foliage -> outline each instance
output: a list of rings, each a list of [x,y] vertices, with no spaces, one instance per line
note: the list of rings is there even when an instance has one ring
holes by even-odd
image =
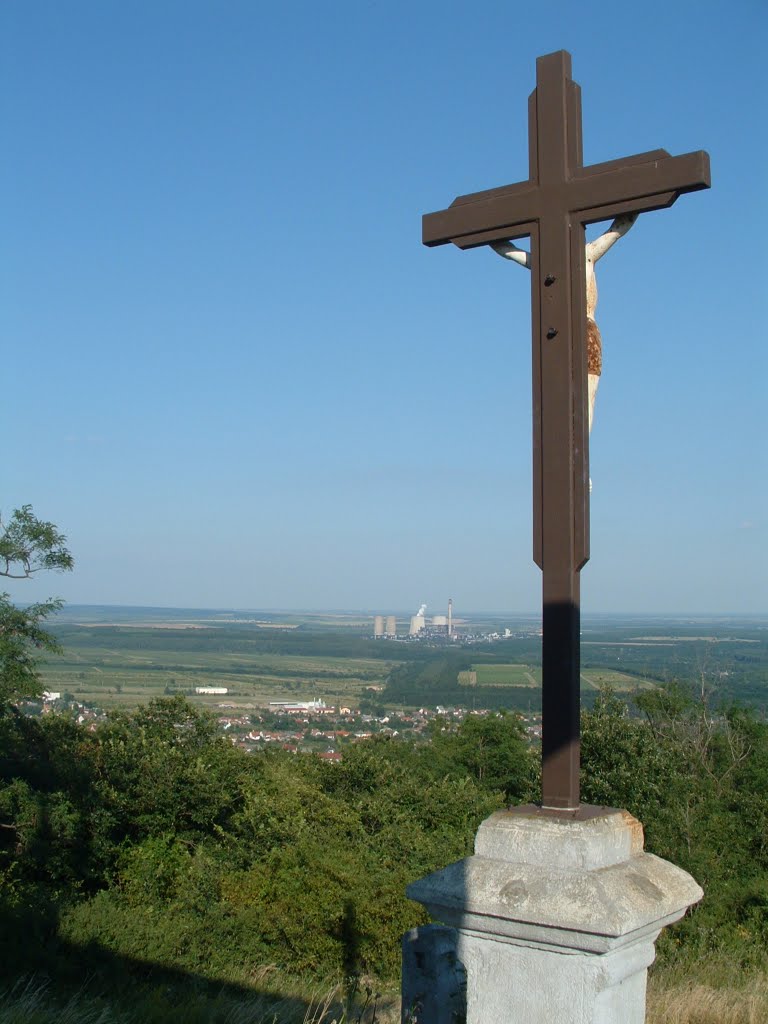
[[[86,969],[112,985],[162,984],[246,984],[265,963],[291,974],[321,978],[397,977],[401,933],[424,920],[424,912],[404,897],[407,883],[468,854],[479,822],[505,802],[535,799],[537,782],[536,757],[516,715],[470,715],[459,725],[439,720],[429,745],[379,737],[347,747],[340,764],[278,751],[247,755],[218,733],[210,716],[179,696],[157,700],[136,711],[112,713],[104,725],[89,730],[63,715],[0,717],[0,966],[8,974],[45,968],[76,980]],[[720,958],[749,969],[764,966],[768,947],[768,726],[736,708],[713,711],[698,695],[673,689],[639,696],[633,709],[606,692],[583,717],[585,800],[625,807],[645,823],[647,848],[690,870],[707,891],[704,902],[661,941],[661,961],[670,969]]]
[[[454,730],[438,719],[433,734],[431,755],[438,769],[448,774],[466,774],[475,780],[479,786],[503,793],[507,803],[523,803],[533,799],[537,788],[538,759],[531,750],[522,721],[519,716],[502,712],[480,716],[470,715]]]
[[[42,627],[41,623],[62,606],[62,601],[53,599],[29,605],[22,608],[15,606],[7,593],[0,593],[0,706],[23,697],[37,696],[43,689],[39,676],[40,652],[61,653],[61,648],[55,636]]]
[[[40,520],[34,515],[31,505],[26,505],[19,509],[14,510],[9,521],[4,524],[0,518],[0,575],[18,579],[25,579],[42,570],[67,571],[73,568],[73,559],[66,546],[66,538],[53,523]]]
[[[92,733],[59,715],[30,720],[11,715],[0,721],[4,734],[0,804],[0,865],[4,878],[5,918],[20,924],[38,907],[55,908],[58,925],[47,916],[25,931],[33,945],[52,929],[63,947],[97,949],[140,963],[165,964],[223,979],[242,976],[262,962],[276,963],[291,970],[325,976],[354,962],[360,969],[391,977],[398,969],[400,935],[423,916],[403,895],[408,881],[441,865],[446,855],[463,856],[477,824],[498,802],[466,778],[439,778],[410,747],[379,742],[355,748],[340,766],[282,753],[249,757],[217,734],[213,720],[180,697],[158,700],[135,712],[113,714],[105,726]],[[5,951],[9,962],[19,963],[19,943]]]
[[[42,689],[37,669],[40,661],[39,652],[61,653],[57,639],[40,625],[63,605],[61,601],[53,599],[19,608],[11,602],[9,594],[0,593],[0,707],[21,697],[39,694]],[[52,523],[40,520],[34,514],[29,504],[13,511],[10,520],[4,524],[0,518],[0,576],[16,579],[28,579],[41,570],[70,571],[74,561],[66,546],[66,539]]]
[[[628,707],[607,692],[583,718],[582,763],[584,774],[584,798],[591,803],[625,807],[644,824],[647,849],[687,869],[704,888],[705,897],[676,928],[663,933],[658,946],[661,963],[725,956],[744,967],[765,965],[768,948],[768,726],[737,707],[712,710],[706,694],[673,685],[666,689],[641,692],[634,700],[645,719],[630,716]]]

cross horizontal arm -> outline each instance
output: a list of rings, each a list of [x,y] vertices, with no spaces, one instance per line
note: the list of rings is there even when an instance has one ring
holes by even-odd
[[[503,239],[515,239],[530,234],[530,224],[539,219],[542,210],[559,208],[579,215],[583,224],[603,220],[628,212],[642,212],[669,207],[680,194],[710,187],[710,170],[708,153],[702,151],[671,157],[663,149],[620,160],[611,161],[579,169],[576,174],[560,186],[541,186],[534,182],[528,181],[458,197],[450,208],[423,216],[423,243],[430,247],[451,242],[464,249]]]
[[[586,226],[597,222],[611,220],[624,214],[648,212],[670,208],[679,197],[681,193],[677,191],[662,193],[641,199],[630,200],[608,204],[591,210],[580,211],[579,220]]]
[[[580,219],[585,225],[614,218],[622,214],[645,212],[669,208],[681,194],[677,191],[671,191],[641,199],[637,199],[605,205],[593,210],[582,211]],[[502,241],[513,241],[530,236],[533,232],[535,222],[528,222],[509,227],[504,227],[463,235],[449,240],[459,249],[465,250]]]
[[[532,235],[536,227],[536,221],[531,221],[512,226],[497,228],[483,232],[477,232],[461,236],[450,240],[458,249],[465,250],[497,242],[515,241]]]
[[[660,148],[630,156],[581,167],[576,172],[577,177],[604,173],[630,166],[657,162],[671,156],[667,150]]]
[[[590,210],[596,213],[600,208],[609,208],[618,203],[640,201],[673,191],[676,195],[711,187],[709,155],[704,150],[675,157],[667,156],[659,160],[614,167],[607,171],[602,171],[586,168],[568,183],[568,207],[571,212],[578,213]],[[608,211],[599,219],[606,219],[611,215]]]
[[[448,209],[424,215],[422,219],[423,235],[423,244],[431,247],[445,243],[471,232],[499,229],[503,232],[509,228],[510,233],[501,237],[523,237],[520,233],[513,235],[515,226],[525,224],[537,218],[539,205],[539,189],[534,183],[526,182],[521,184],[460,197]]]
[[[591,215],[589,210],[580,219],[586,224],[615,217],[629,212],[645,212],[667,208],[675,202],[681,191],[670,191],[641,199],[637,198],[608,206],[602,206]],[[532,223],[521,224],[466,234],[450,240],[462,251],[499,241],[514,240],[532,235]],[[579,170],[579,176],[586,175],[590,176],[604,174],[618,168],[639,164],[654,163],[671,156],[665,149],[657,149],[625,158],[595,164]],[[505,196],[515,193],[529,192],[531,182],[526,182],[521,185],[504,187],[459,197],[451,204],[451,208],[472,202],[479,196],[487,199]]]
[[[668,208],[676,201],[681,192],[671,191],[653,196],[605,205],[593,210],[582,211],[579,220],[586,225],[605,220],[612,219],[622,214],[646,212]],[[517,225],[513,228],[500,228],[463,235],[449,240],[462,251],[501,241],[512,241],[530,236],[533,232],[534,222]]]

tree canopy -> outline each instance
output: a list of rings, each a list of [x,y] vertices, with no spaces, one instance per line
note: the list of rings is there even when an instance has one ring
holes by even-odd
[[[5,523],[0,516],[0,575],[15,579],[26,579],[41,571],[70,571],[73,566],[73,559],[66,545],[66,538],[53,523],[41,520],[34,513],[30,504],[13,511],[9,520]]]
[[[57,653],[60,649],[57,639],[41,624],[63,605],[57,598],[18,607],[6,591],[0,595],[0,709],[18,698],[38,695],[42,689],[37,669],[42,651]],[[73,566],[73,558],[66,546],[66,538],[53,523],[41,520],[34,513],[30,504],[13,511],[9,520],[0,520],[0,576],[16,580],[27,580],[40,571],[70,571]]]

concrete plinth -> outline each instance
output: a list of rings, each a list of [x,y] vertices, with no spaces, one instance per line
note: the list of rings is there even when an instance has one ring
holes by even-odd
[[[625,811],[582,806],[578,811],[553,813],[531,806],[496,813],[479,826],[474,855],[410,885],[406,892],[448,928],[427,927],[409,932],[404,941],[403,1024],[568,1024],[644,1024],[646,973],[655,956],[654,942],[663,927],[675,921],[704,894],[688,873],[644,851],[642,825]]]

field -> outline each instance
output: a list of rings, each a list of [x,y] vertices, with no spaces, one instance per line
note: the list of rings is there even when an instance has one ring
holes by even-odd
[[[359,699],[364,687],[384,685],[392,663],[359,658],[304,656],[281,654],[190,650],[176,630],[165,630],[163,651],[140,653],[120,646],[121,635],[112,636],[109,646],[67,647],[63,656],[50,660],[42,671],[46,689],[70,693],[83,702],[92,702],[105,708],[117,704],[135,705],[171,691],[187,691],[203,686],[228,688],[227,701],[242,705],[266,705],[270,700],[323,699],[330,704]],[[195,696],[196,703],[219,704],[221,696]]]
[[[98,706],[135,705],[175,691],[193,695],[196,686],[226,687],[227,696],[194,696],[195,701],[210,706],[227,703],[245,707],[265,705],[271,701],[323,699],[330,705],[357,704],[364,695],[384,705],[463,704],[469,699],[476,706],[522,708],[537,705],[541,688],[540,635],[537,621],[529,616],[465,619],[470,632],[510,628],[514,634],[503,640],[466,647],[372,640],[372,618],[358,613],[254,613],[207,610],[93,608],[67,608],[54,625],[65,653],[50,659],[41,669],[45,687]],[[615,618],[586,620],[582,640],[582,695],[587,704],[604,685],[626,694],[674,680],[705,687],[724,700],[736,699],[764,712],[768,687],[768,631],[764,621]]]
[[[499,687],[509,686],[541,688],[541,667],[536,665],[516,664],[473,664],[471,669],[459,673],[458,680],[460,685],[468,686]],[[581,675],[582,689],[599,690],[606,685],[619,692],[632,692],[638,688],[651,688],[659,683],[610,669],[591,669],[585,670]]]

